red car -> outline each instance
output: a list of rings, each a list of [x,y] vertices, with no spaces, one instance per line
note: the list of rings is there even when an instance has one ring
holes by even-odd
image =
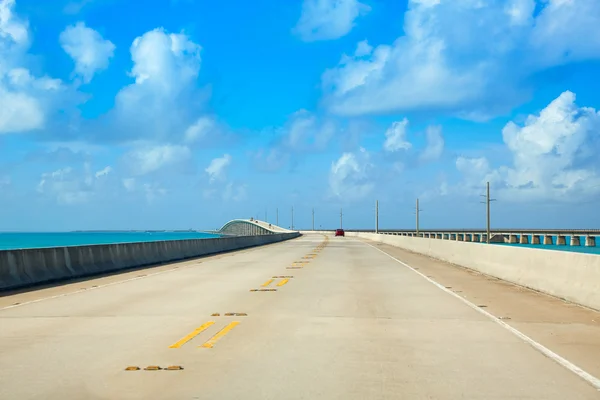
[[[343,229],[338,229],[335,231],[335,235],[336,237],[339,236],[345,236],[345,233]]]

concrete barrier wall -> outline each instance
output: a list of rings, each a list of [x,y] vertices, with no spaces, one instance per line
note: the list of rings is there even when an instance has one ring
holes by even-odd
[[[151,265],[262,245],[283,241],[300,236],[298,232],[255,236],[229,237],[209,239],[199,239],[98,245],[62,247],[0,251],[0,290],[14,288],[47,282],[105,273],[124,269]]]
[[[354,233],[346,232],[346,236],[356,236],[395,246],[474,270],[592,308],[600,311],[600,255],[563,251],[547,250],[467,242],[367,233]]]

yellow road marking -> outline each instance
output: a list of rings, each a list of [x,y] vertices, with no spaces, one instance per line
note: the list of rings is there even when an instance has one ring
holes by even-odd
[[[196,329],[191,333],[169,347],[170,348],[179,348],[186,343],[215,323],[214,321],[209,321]]]
[[[289,279],[284,279],[278,283],[277,286],[282,286],[289,282]]]
[[[206,342],[200,346],[198,347],[208,348],[212,348],[216,342],[224,336],[236,326],[240,324],[240,322],[236,321],[234,321],[229,324],[215,335]]]
[[[262,287],[265,287],[270,285],[273,281],[273,279],[269,279],[269,280],[262,284]]]

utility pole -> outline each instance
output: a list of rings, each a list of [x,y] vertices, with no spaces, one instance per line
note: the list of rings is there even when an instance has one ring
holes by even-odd
[[[291,228],[293,231],[294,227],[294,209],[292,205],[291,212]]]
[[[312,228],[313,232],[315,230],[314,219],[315,214],[314,211],[314,207],[312,210]]]
[[[497,200],[495,199],[491,199],[490,196],[490,184],[488,181],[486,184],[486,195],[481,196],[486,198],[485,202],[486,204],[486,230],[487,234],[486,241],[488,244],[490,243],[491,235],[490,212],[490,204],[491,202]]]
[[[419,226],[419,212],[422,211],[419,207],[419,200],[417,197],[416,202],[416,233],[418,238],[419,236],[420,229]]]
[[[343,210],[341,207],[340,212],[340,229],[344,228],[343,227]]]
[[[376,233],[379,233],[379,220],[378,215],[379,213],[378,200],[376,200]]]
[[[276,208],[276,225],[279,226],[278,217],[278,208]]]
[[[267,214],[267,210],[265,208],[265,222],[268,222]]]
[[[488,245],[490,242],[490,195],[490,191],[489,182],[487,182],[486,185],[486,197],[487,201],[486,208],[486,212],[487,216],[486,221],[487,241]]]

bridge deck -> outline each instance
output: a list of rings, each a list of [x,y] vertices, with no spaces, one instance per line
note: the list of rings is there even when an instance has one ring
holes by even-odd
[[[497,317],[511,317],[503,321],[595,376],[600,376],[600,314],[384,245],[373,246],[354,238],[337,238],[314,234],[284,243],[0,297],[0,399],[54,399],[77,398],[110,399],[473,399],[599,399],[599,390],[468,304],[487,306],[484,310]],[[184,367],[178,371],[143,371],[149,365]],[[415,271],[389,257],[386,252],[419,270]],[[123,371],[126,366],[141,366],[141,371]],[[441,288],[428,281],[425,276],[441,283]],[[445,286],[464,300],[444,291]],[[229,317],[224,313],[247,313]],[[253,292],[249,289],[278,289]]]

